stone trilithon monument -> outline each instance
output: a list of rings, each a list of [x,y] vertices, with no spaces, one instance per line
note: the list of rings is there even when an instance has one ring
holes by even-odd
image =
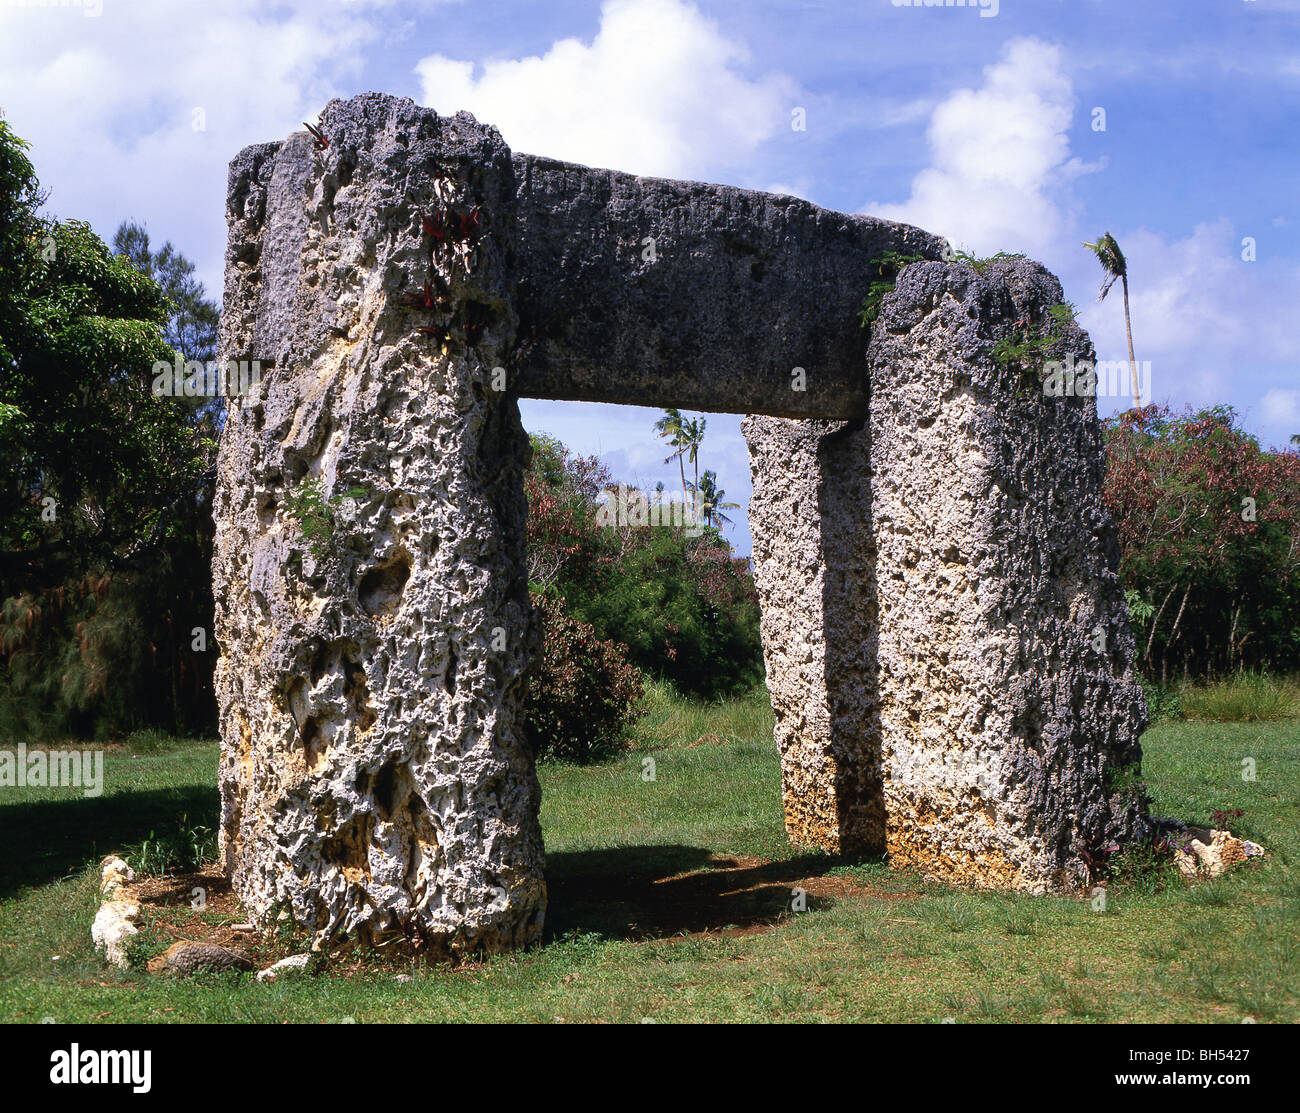
[[[944,242],[913,227],[829,211],[789,197],[598,170],[510,151],[494,128],[371,93],[326,106],[319,131],[244,149],[230,167],[222,359],[261,360],[263,381],[231,406],[220,449],[214,569],[220,663],[222,849],[238,894],[261,923],[286,909],[324,945],[333,938],[415,930],[447,955],[524,945],[538,938],[546,907],[538,784],[520,713],[538,636],[526,589],[522,472],[529,450],[517,397],[591,400],[745,413],[754,484],[750,521],[788,830],[794,841],[846,853],[880,853],[933,877],[1041,893],[1085,881],[1087,852],[1143,830],[1142,802],[1111,784],[1113,773],[1138,761],[1145,718],[1110,524],[1101,502],[1103,460],[1094,399],[1044,396],[1036,376],[994,349],[1044,326],[1062,290],[1042,266],[1019,259],[976,267],[953,262]],[[865,330],[857,312],[888,251],[914,257]],[[1088,336],[1066,319],[1051,350],[1089,359]]]

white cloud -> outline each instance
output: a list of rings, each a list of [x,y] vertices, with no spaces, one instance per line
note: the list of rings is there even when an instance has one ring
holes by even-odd
[[[1075,103],[1071,80],[1063,70],[1060,47],[1024,37],[1007,43],[1000,61],[984,69],[984,83],[979,89],[959,89],[940,102],[932,113],[928,133],[933,163],[914,178],[910,197],[902,203],[871,203],[862,211],[928,228],[981,255],[1006,250],[1041,255],[1057,236],[1069,204],[1061,189],[1089,167],[1070,157],[1068,131]]]
[[[1141,320],[1144,343],[1164,352],[1184,351],[1190,354],[1214,344],[1239,345],[1249,339],[1256,355],[1277,354],[1287,343],[1276,326],[1261,335],[1250,311],[1251,295],[1246,292],[1253,264],[1241,262],[1230,222],[1221,220],[1197,225],[1188,237],[1173,240],[1144,229],[1128,231],[1121,242],[1128,261],[1130,297],[1134,317]],[[1112,291],[1112,314],[1122,313],[1118,285]]]
[[[1075,100],[1061,49],[1033,38],[1010,41],[998,63],[985,68],[983,85],[950,93],[934,109],[928,131],[932,164],[915,176],[906,202],[868,205],[863,212],[917,224],[983,256],[1001,250],[1025,252],[1059,274],[1067,297],[1080,305],[1080,322],[1090,332],[1102,360],[1128,360],[1121,288],[1117,285],[1102,304],[1095,300],[1103,276],[1094,258],[1080,244],[1108,229],[1103,220],[1081,227],[1082,214],[1071,187],[1078,175],[1094,169],[1071,155],[1069,135]],[[1300,292],[1300,273],[1293,263],[1270,256],[1271,237],[1260,238],[1258,262],[1242,261],[1242,232],[1226,217],[1201,221],[1186,236],[1140,228],[1111,227],[1127,256],[1135,357],[1151,363],[1151,399],[1179,406],[1232,402],[1275,437],[1282,434],[1280,408],[1293,391],[1269,390],[1261,409],[1253,404],[1268,381],[1300,363],[1300,340],[1290,323]],[[1104,413],[1131,403],[1120,398],[1098,401]]]
[[[809,200],[813,185],[811,179],[802,177],[794,182],[779,181],[767,184],[762,188],[766,192]]]
[[[890,128],[915,124],[925,119],[935,108],[934,100],[929,96],[904,99],[884,97],[874,102],[869,118],[863,122],[866,126],[880,128]]]
[[[445,114],[464,108],[497,127],[512,148],[586,164],[656,175],[686,177],[735,162],[788,123],[795,96],[793,82],[777,74],[749,79],[737,68],[749,59],[745,46],[724,36],[716,24],[683,0],[609,0],[602,7],[600,29],[589,45],[573,37],[558,41],[542,56],[487,62],[476,70],[475,63],[434,54],[417,63],[425,102]]]
[[[228,0],[219,6],[160,0],[133,0],[129,3],[106,3],[99,18],[86,18],[78,8],[0,6],[0,99],[11,127],[32,144],[31,156],[57,216],[89,219],[108,238],[120,220],[132,217],[145,222],[157,243],[169,237],[190,257],[204,261],[201,274],[211,293],[220,296],[227,163],[246,144],[282,137],[316,115],[332,96],[349,94],[363,63],[363,48],[376,38],[371,2],[321,5],[295,0],[270,8],[253,0]]]

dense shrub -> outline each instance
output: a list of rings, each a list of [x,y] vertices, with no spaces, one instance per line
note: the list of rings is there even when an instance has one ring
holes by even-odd
[[[747,690],[763,677],[758,602],[745,562],[733,559],[725,544],[708,530],[700,538],[690,539],[671,529],[626,529],[632,541],[624,552],[612,553],[597,561],[590,578],[567,588],[570,611],[593,625],[599,634],[627,644],[632,660],[647,673],[669,680],[682,693],[709,698],[726,696]]]
[[[1122,555],[1121,573],[1137,638],[1141,670],[1164,689],[1176,675],[1197,676],[1268,666],[1283,673],[1300,665],[1300,454],[1262,450],[1257,441],[1237,427],[1236,413],[1226,406],[1181,415],[1155,404],[1108,419],[1104,425],[1107,461],[1105,501],[1117,528]]]
[[[1177,720],[1182,718],[1183,714],[1180,696],[1176,689],[1156,685],[1139,673],[1139,680],[1142,687],[1149,714],[1149,720],[1151,724],[1167,720]]]
[[[595,761],[618,751],[635,721],[644,713],[642,677],[629,661],[626,648],[613,641],[600,639],[591,626],[566,614],[562,599],[534,594],[542,629],[541,650],[532,675],[526,705],[526,731],[537,757],[548,756],[584,763]]]

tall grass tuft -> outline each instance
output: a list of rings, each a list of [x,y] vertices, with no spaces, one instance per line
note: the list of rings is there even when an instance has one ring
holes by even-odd
[[[173,871],[195,868],[216,857],[218,850],[217,833],[213,828],[188,821],[187,815],[183,814],[160,834],[157,830],[151,830],[148,837],[137,844],[124,848],[124,858],[137,872],[146,877],[162,877]]]
[[[1300,692],[1294,682],[1278,681],[1264,672],[1244,672],[1232,677],[1203,684],[1187,684],[1180,690],[1179,697],[1183,716],[1189,720],[1224,722],[1248,722],[1277,721],[1300,715]]]
[[[711,701],[682,697],[666,682],[651,679],[645,686],[646,714],[636,727],[637,745],[646,748],[661,748],[670,744],[684,744],[688,746],[699,743],[731,741],[766,741],[772,738],[773,718],[769,696],[765,685],[757,685],[745,695],[725,700]]]

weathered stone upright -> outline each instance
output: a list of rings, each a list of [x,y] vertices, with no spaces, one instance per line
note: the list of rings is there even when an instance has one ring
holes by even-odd
[[[793,841],[844,853],[880,854],[886,847],[880,740],[877,658],[879,627],[876,595],[872,587],[876,564],[871,531],[870,452],[865,420],[831,421],[749,416],[742,425],[750,449],[753,492],[748,509],[754,573],[761,606],[761,625],[768,685],[776,720],[775,737],[781,758],[786,828]]]
[[[260,923],[286,910],[318,940],[403,933],[447,955],[525,945],[539,937],[545,906],[538,784],[521,726],[526,674],[538,637],[525,586],[522,395],[745,411],[753,460],[755,561],[790,836],[831,850],[877,852],[943,876],[1034,890],[1066,885],[1094,843],[1136,830],[1141,810],[1106,788],[1106,773],[1136,759],[1143,717],[1109,525],[1100,505],[1101,455],[1095,411],[1086,400],[1045,399],[991,357],[993,342],[1061,296],[1053,278],[1030,263],[975,271],[935,261],[907,267],[868,337],[856,315],[878,259],[890,250],[937,261],[944,244],[921,230],[730,187],[647,179],[510,152],[492,127],[370,93],[325,107],[319,133],[246,148],[230,167],[223,359],[261,360],[264,381],[231,405],[219,455],[215,553],[223,852],[239,896]],[[1082,353],[1087,337],[1073,329],[1065,341]]]
[[[449,953],[523,945],[538,937],[545,906],[537,777],[520,732],[519,706],[535,636],[524,571],[525,502],[520,477],[528,448],[513,396],[493,389],[492,374],[514,342],[515,321],[508,274],[514,187],[510,154],[496,132],[463,115],[448,119],[386,97],[331,103],[324,116],[325,149],[305,133],[243,151],[230,168],[230,237],[221,342],[225,355],[275,364],[249,398],[232,406],[220,448],[214,568],[220,662],[222,845],[239,896],[259,921],[285,909],[323,941],[346,932],[365,939],[401,930]]]
[[[1034,891],[1069,888],[1088,879],[1088,855],[1143,832],[1142,801],[1110,779],[1139,760],[1146,710],[1134,672],[1134,646],[1118,576],[1118,546],[1102,504],[1103,460],[1095,402],[1090,397],[1045,397],[1033,363],[994,358],[995,343],[1058,331],[1051,356],[1092,359],[1088,337],[1076,325],[1052,326],[1049,308],[1063,301],[1059,283],[1038,264],[1018,260],[976,269],[926,261],[904,268],[872,329],[864,366],[871,387],[868,422],[746,420],[754,487],[750,516],[768,669],[784,771],[787,828],[795,840],[843,850],[887,850],[890,861],[944,879]]]

